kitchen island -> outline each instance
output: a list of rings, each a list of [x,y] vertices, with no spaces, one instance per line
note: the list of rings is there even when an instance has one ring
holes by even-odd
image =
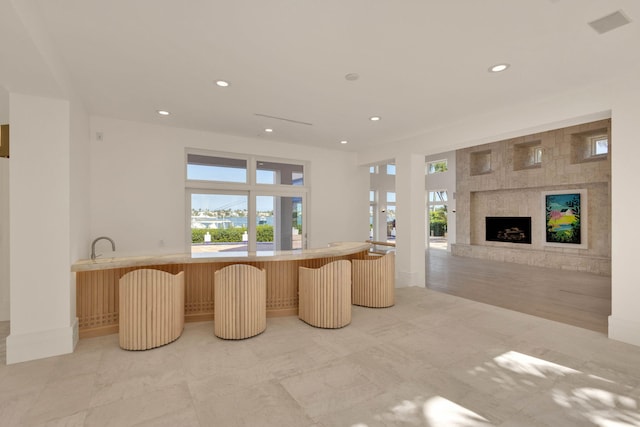
[[[213,320],[214,294],[214,272],[230,264],[249,264],[265,270],[267,277],[267,317],[296,315],[298,311],[298,267],[316,268],[336,260],[364,259],[371,245],[367,243],[353,242],[340,242],[321,248],[301,250],[244,252],[225,252],[122,257],[79,260],[72,265],[71,269],[76,275],[76,314],[78,318],[80,338],[104,335],[118,332],[118,310],[119,302],[118,287],[119,279],[125,274],[133,270],[144,268],[156,269],[175,274],[184,270],[185,278],[185,321],[196,321]]]

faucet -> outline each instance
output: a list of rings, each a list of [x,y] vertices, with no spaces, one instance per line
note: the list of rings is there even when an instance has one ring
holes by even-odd
[[[111,238],[104,236],[96,238],[92,243],[91,246],[91,259],[94,260],[96,259],[95,248],[96,243],[100,240],[104,239],[110,241],[112,246],[112,250],[115,251],[115,245],[114,241]]]

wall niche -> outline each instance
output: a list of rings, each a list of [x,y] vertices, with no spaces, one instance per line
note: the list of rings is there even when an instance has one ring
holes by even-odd
[[[513,164],[513,169],[514,171],[539,168],[542,166],[542,162],[543,150],[541,140],[533,141],[514,145]]]
[[[491,150],[485,150],[481,151],[473,152],[470,155],[470,175],[474,176],[486,174],[491,173]]]
[[[609,139],[608,127],[594,130],[571,134],[571,163],[575,164],[594,161],[602,161],[608,159],[609,147]]]

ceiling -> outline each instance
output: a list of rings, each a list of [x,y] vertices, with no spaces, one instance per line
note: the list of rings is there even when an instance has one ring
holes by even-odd
[[[184,3],[173,0],[0,0],[0,85],[8,91],[60,97],[72,86],[90,114],[307,145],[358,151],[416,135],[472,115],[535,100],[605,80],[640,69],[640,3],[636,0],[400,0],[233,0],[190,0]],[[586,24],[622,8],[632,23],[601,35]],[[512,66],[502,73],[488,73],[490,65],[506,62]],[[219,78],[231,83],[226,89],[215,85]],[[360,75],[354,82],[344,78],[349,72]],[[169,110],[170,116],[160,117],[157,110]],[[371,122],[370,116],[381,116],[381,121]],[[7,101],[0,89],[0,105]]]

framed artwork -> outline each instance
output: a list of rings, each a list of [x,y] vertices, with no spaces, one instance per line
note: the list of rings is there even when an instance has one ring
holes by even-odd
[[[587,238],[587,190],[570,190],[566,191],[543,192],[543,196],[545,227],[543,243],[549,246],[571,247],[583,249],[588,249]]]

